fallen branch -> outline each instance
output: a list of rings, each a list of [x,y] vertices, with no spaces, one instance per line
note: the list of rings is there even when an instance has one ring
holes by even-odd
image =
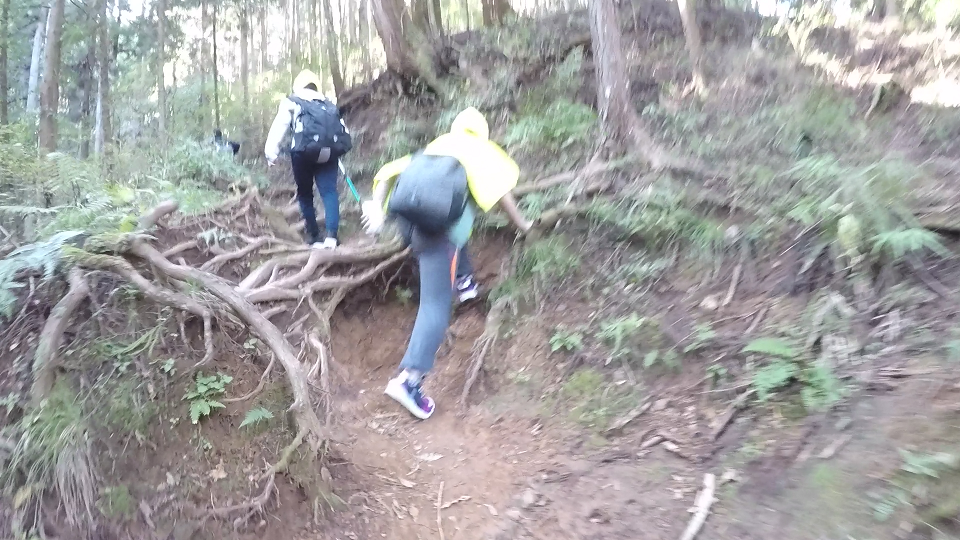
[[[715,441],[723,434],[736,415],[743,406],[748,398],[755,392],[752,388],[739,395],[727,408],[718,422],[711,435],[711,439]]]
[[[57,365],[57,357],[64,331],[72,319],[74,313],[80,304],[89,294],[89,288],[82,271],[78,266],[70,269],[68,276],[70,287],[66,295],[61,298],[55,306],[46,321],[40,335],[33,364],[33,371],[34,379],[31,389],[31,398],[34,406],[39,405],[49,394],[53,388],[55,380],[55,369]]]
[[[193,249],[198,248],[198,242],[195,240],[189,240],[180,243],[170,248],[163,252],[163,257],[169,258],[180,254],[186,251]]]
[[[710,508],[714,501],[714,496],[716,484],[715,474],[707,473],[704,478],[704,486],[696,499],[694,515],[679,540],[693,540],[699,532],[708,517]]]
[[[176,211],[179,207],[178,201],[171,199],[162,202],[149,211],[140,218],[137,226],[138,230],[142,230],[149,229],[155,226],[160,220]]]
[[[652,401],[648,401],[639,407],[635,408],[609,426],[603,433],[607,435],[613,434],[618,432],[631,422],[645,413],[652,406]]]
[[[271,372],[276,360],[276,355],[272,355],[271,359],[259,380],[259,382],[256,388],[244,396],[236,398],[229,398],[221,400],[224,403],[234,403],[248,400],[259,394],[265,386],[267,378]]]
[[[236,313],[273,352],[285,369],[294,399],[290,409],[294,413],[299,430],[306,433],[305,437],[313,450],[318,451],[323,442],[329,438],[329,433],[322,425],[311,404],[308,384],[304,369],[291,345],[284,337],[280,330],[260,313],[257,308],[236,291],[228,283],[218,276],[190,267],[173,264],[142,237],[135,237],[132,242],[130,252],[153,264],[160,272],[180,280],[198,283],[232,308]]]
[[[441,480],[438,492],[436,505],[437,507],[437,523],[439,536],[440,540],[445,540],[442,524],[442,501],[444,482]]]
[[[201,271],[214,271],[224,263],[244,257],[256,250],[270,243],[271,239],[266,237],[256,239],[246,246],[240,249],[218,255],[209,260],[199,267]]]
[[[736,292],[736,289],[742,272],[743,264],[742,262],[735,266],[727,293],[721,303],[721,306],[725,307],[730,304]]]

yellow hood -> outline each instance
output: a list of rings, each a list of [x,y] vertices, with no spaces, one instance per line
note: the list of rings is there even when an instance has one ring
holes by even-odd
[[[476,136],[485,140],[489,140],[489,127],[485,118],[481,112],[473,107],[469,107],[457,115],[451,126],[450,133],[464,133]]]
[[[318,91],[322,86],[321,80],[316,74],[309,70],[302,70],[296,77],[293,83],[293,91],[304,89],[310,84],[313,83]]]

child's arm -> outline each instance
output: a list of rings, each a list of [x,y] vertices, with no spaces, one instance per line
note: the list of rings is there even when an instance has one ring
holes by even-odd
[[[517,207],[515,199],[512,194],[513,193],[508,192],[500,199],[499,204],[514,225],[524,233],[528,232],[534,224],[526,219]]]

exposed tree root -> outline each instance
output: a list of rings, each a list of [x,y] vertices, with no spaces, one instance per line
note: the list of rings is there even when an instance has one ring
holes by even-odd
[[[74,313],[80,304],[89,294],[89,288],[81,269],[74,268],[69,271],[68,278],[70,287],[68,292],[55,306],[47,320],[40,335],[33,366],[34,380],[31,390],[31,398],[34,405],[39,405],[42,400],[48,396],[54,385],[55,377],[56,361],[64,331],[73,318]]]

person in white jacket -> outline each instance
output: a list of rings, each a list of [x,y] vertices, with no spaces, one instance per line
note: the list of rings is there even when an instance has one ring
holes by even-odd
[[[290,151],[292,171],[297,189],[297,198],[304,221],[307,242],[315,247],[331,249],[338,245],[339,210],[339,198],[337,188],[340,156],[351,148],[350,136],[337,109],[319,90],[321,84],[319,78],[309,70],[304,70],[295,78],[291,95],[281,100],[277,114],[268,133],[264,151],[268,164],[272,166],[278,157],[282,140],[290,130],[293,134]],[[322,242],[314,206],[313,184],[315,184],[323,202],[325,213],[325,237]]]

